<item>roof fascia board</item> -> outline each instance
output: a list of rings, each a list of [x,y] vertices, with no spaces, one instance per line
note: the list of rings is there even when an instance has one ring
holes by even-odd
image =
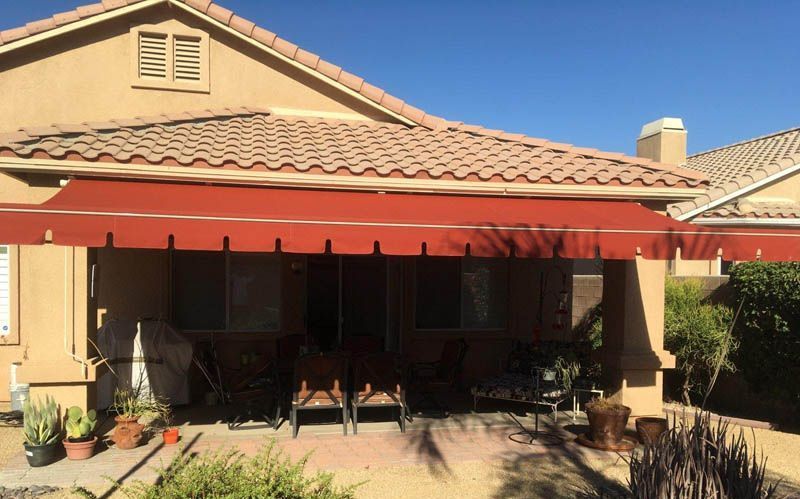
[[[694,217],[708,210],[716,207],[754,191],[768,184],[781,179],[794,173],[800,171],[800,162],[772,175],[748,185],[742,188],[689,211],[675,218],[678,220],[685,221]]]
[[[75,175],[105,177],[160,179],[165,180],[195,182],[200,181],[252,185],[268,185],[286,187],[430,193],[443,193],[468,195],[515,196],[547,196],[576,198],[654,200],[673,201],[681,199],[694,199],[697,195],[697,189],[664,187],[660,188],[633,188],[629,186],[587,185],[534,184],[445,180],[352,176],[262,171],[246,171],[178,166],[126,164],[89,162],[81,161],[15,158],[0,158],[0,171],[55,174],[66,176]]]
[[[324,76],[315,70],[308,67],[245,35],[226,25],[206,14],[198,11],[190,6],[182,2],[174,0],[166,0],[166,1],[188,13],[196,16],[202,19],[230,35],[267,53],[313,77],[326,83],[363,103],[367,104],[371,107],[409,126],[417,125],[417,123],[374,102],[355,91],[338,82]]]
[[[795,226],[800,227],[800,218],[783,218],[779,219],[775,218],[704,218],[691,221],[693,224],[707,226],[757,226],[761,227],[768,226]]]
[[[0,46],[0,56],[14,50],[74,31],[124,15],[154,6],[169,0],[145,0],[140,2],[132,4],[113,10],[95,15],[52,29]]]

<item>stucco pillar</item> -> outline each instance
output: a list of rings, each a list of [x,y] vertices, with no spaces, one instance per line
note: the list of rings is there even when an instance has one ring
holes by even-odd
[[[664,350],[664,286],[666,261],[646,260],[638,257],[631,261],[612,260],[604,262],[603,299],[603,345],[600,355],[608,396],[630,407],[634,416],[662,414],[663,369],[673,368],[675,364],[674,356]]]

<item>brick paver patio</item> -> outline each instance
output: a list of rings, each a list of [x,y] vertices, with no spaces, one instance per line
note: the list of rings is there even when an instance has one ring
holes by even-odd
[[[583,448],[571,441],[576,435],[550,423],[551,428],[561,433],[566,440],[564,444],[551,447],[521,444],[511,440],[509,435],[520,429],[519,419],[509,414],[475,415],[455,415],[447,420],[415,420],[404,435],[386,423],[367,423],[359,425],[359,435],[342,436],[340,425],[310,425],[301,429],[300,438],[292,439],[286,424],[277,432],[270,429],[229,430],[221,423],[183,426],[181,445],[164,446],[159,437],[134,450],[123,451],[99,442],[97,455],[86,461],[70,461],[65,458],[47,467],[30,468],[21,452],[10,460],[4,469],[0,470],[0,483],[7,487],[38,485],[96,487],[114,482],[129,483],[134,480],[153,481],[157,475],[155,468],[167,463],[179,452],[192,453],[234,447],[251,456],[271,438],[275,438],[278,446],[290,457],[297,459],[311,452],[309,463],[310,469],[375,468],[421,464],[438,466],[470,461],[494,462],[502,459],[534,458],[545,453],[558,455],[577,454],[593,459],[615,459],[617,455],[600,453]],[[570,424],[571,420],[565,416],[560,422]],[[526,427],[531,421],[524,417]]]

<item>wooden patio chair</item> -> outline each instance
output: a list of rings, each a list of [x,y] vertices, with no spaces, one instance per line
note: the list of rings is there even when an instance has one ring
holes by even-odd
[[[229,407],[229,413],[226,420],[229,431],[237,429],[247,420],[262,420],[276,430],[280,419],[282,396],[276,362],[272,358],[263,355],[257,357],[252,364],[235,368],[220,366],[222,375],[225,381],[225,402]]]
[[[309,410],[342,410],[341,414],[343,426],[343,434],[347,436],[348,406],[347,381],[348,367],[348,358],[342,354],[332,353],[306,355],[298,358],[295,364],[294,373],[293,393],[291,407],[291,423],[293,430],[293,438],[297,437],[299,426],[298,416],[300,411]]]
[[[401,432],[405,433],[405,421],[407,407],[405,397],[405,388],[403,380],[403,367],[400,355],[393,352],[380,352],[356,357],[353,361],[353,395],[351,402],[353,425],[353,433],[357,435],[358,415],[358,408],[391,407],[394,415],[395,410],[399,410],[399,420]]]
[[[420,400],[413,405],[415,409],[427,406],[437,410],[446,418],[449,413],[449,409],[440,399],[442,393],[452,391],[457,387],[463,368],[463,363],[469,347],[465,340],[462,338],[458,340],[449,340],[445,342],[439,360],[432,362],[411,364],[410,372],[412,389],[419,392],[421,396]]]

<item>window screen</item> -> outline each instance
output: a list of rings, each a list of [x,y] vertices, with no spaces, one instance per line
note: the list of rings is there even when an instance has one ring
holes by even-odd
[[[10,325],[10,269],[9,246],[0,246],[0,336],[7,336],[11,334]]]
[[[229,317],[229,329],[241,331],[255,330],[262,331],[271,331],[279,329],[280,312],[280,259],[275,255],[232,253],[230,257],[229,276],[229,298],[230,302]]]
[[[508,294],[508,272],[507,261],[502,259],[471,258],[422,257],[416,261],[416,291],[415,320],[417,329],[501,329],[506,327]]]
[[[174,314],[177,326],[182,329],[199,330],[224,330],[226,326],[226,313],[225,292],[226,274],[225,256],[224,252],[183,251],[175,251],[173,260],[174,276]]]

